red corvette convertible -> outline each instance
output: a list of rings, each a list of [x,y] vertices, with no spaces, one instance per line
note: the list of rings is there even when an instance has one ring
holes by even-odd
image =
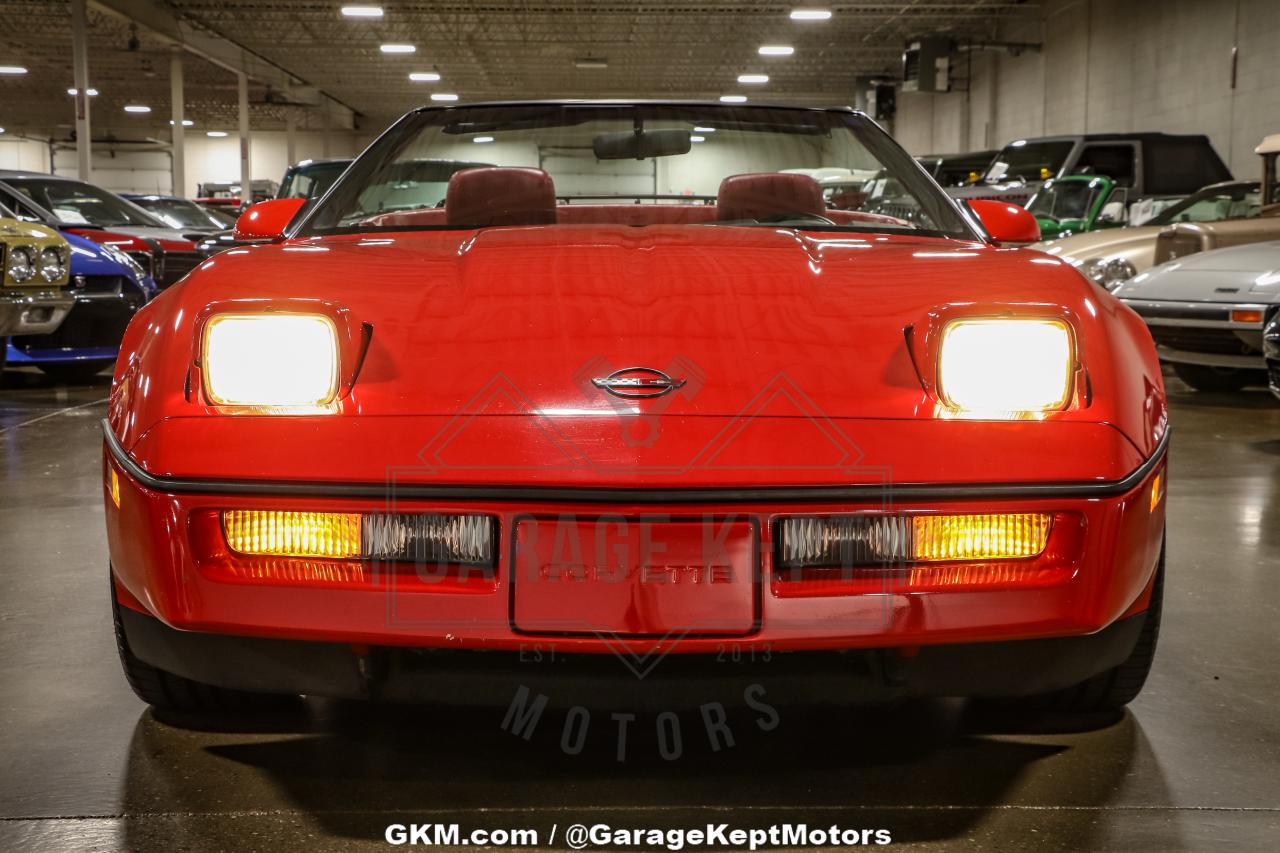
[[[269,242],[219,253],[136,315],[122,344],[104,428],[104,491],[118,647],[130,685],[153,706],[217,711],[284,695],[447,699],[456,685],[510,685],[531,653],[556,660],[555,679],[595,689],[618,658],[653,685],[788,673],[828,697],[854,688],[891,695],[1035,696],[1067,709],[1115,709],[1138,695],[1153,658],[1160,616],[1168,427],[1160,367],[1143,320],[1065,263],[1020,247],[1039,233],[1027,212],[995,202],[954,203],[876,124],[854,111],[692,103],[499,103],[415,110],[384,133],[317,202],[265,201],[241,215],[239,235]],[[900,218],[863,211],[855,192],[835,208],[824,202],[823,174],[887,174],[905,193]],[[412,164],[469,163],[448,175]]]

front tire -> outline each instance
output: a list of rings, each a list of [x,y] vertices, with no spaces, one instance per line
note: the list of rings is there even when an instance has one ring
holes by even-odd
[[[1161,619],[1165,560],[1163,547],[1152,588],[1150,602],[1139,638],[1128,658],[1116,666],[1073,686],[1046,696],[1051,710],[1069,713],[1094,713],[1120,710],[1139,695],[1149,674],[1155,656]]]
[[[1176,375],[1184,382],[1198,391],[1211,392],[1234,392],[1242,389],[1254,380],[1253,371],[1235,368],[1225,368],[1175,362],[1173,368]]]
[[[159,710],[185,712],[203,716],[240,714],[278,709],[294,701],[297,697],[228,689],[195,681],[152,666],[138,658],[130,650],[120,616],[120,605],[116,594],[115,581],[111,578],[111,603],[116,643],[125,678],[133,691],[141,700]]]

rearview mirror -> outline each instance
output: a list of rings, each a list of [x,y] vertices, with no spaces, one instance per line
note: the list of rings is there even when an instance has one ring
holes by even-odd
[[[971,210],[977,216],[993,242],[997,243],[1024,244],[1038,242],[1041,238],[1039,224],[1033,215],[1023,207],[1010,203],[987,199],[971,199],[968,203]]]
[[[305,199],[300,198],[269,199],[252,205],[237,217],[234,229],[234,239],[238,241],[253,241],[276,240],[282,237],[285,230],[291,221],[305,203]]]
[[[671,129],[648,131],[640,129],[634,131],[596,135],[593,141],[593,152],[598,160],[639,159],[684,154],[691,150],[691,135],[689,131],[678,129]]]

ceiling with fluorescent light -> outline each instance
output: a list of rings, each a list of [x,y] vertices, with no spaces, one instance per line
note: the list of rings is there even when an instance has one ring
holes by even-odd
[[[343,0],[170,0],[159,2],[191,26],[234,42],[358,112],[360,129],[371,133],[437,93],[457,93],[461,100],[580,97],[715,98],[734,92],[763,102],[852,104],[855,74],[896,74],[904,41],[914,36],[939,32],[961,41],[993,38],[1002,23],[1037,15],[1035,4],[1001,1],[883,0],[879,2],[785,3],[744,0],[484,0],[478,1],[382,0],[382,18],[349,18],[339,12]],[[0,64],[25,64],[31,73],[19,78],[0,78],[0,126],[68,135],[73,119],[69,5],[61,1],[9,0],[0,6]],[[145,135],[168,127],[170,46],[144,29],[90,7],[91,84],[102,92],[93,102],[94,134]],[[186,53],[187,116],[196,122],[194,131],[236,128],[236,82],[233,73]],[[320,127],[315,109],[289,105],[287,95],[255,82],[251,88],[253,126],[278,130],[291,114],[304,126]],[[799,5],[832,9],[834,17],[824,22],[792,22],[788,13]],[[766,44],[795,46],[792,56],[759,56],[758,47]],[[379,46],[390,42],[416,45],[414,54],[385,54]],[[126,102],[152,106],[149,117],[123,113]],[[768,74],[766,84],[737,83],[740,74]],[[439,72],[438,82],[410,82],[414,72]]]

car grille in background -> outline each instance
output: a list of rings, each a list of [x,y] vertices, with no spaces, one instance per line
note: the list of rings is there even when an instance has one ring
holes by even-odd
[[[1162,233],[1157,237],[1155,253],[1155,263],[1160,264],[1173,259],[1183,257],[1200,252],[1203,249],[1199,235],[1179,232]]]
[[[162,286],[169,286],[180,280],[205,259],[204,255],[198,252],[185,252],[167,251],[163,254],[162,265],[158,283]]]
[[[1228,322],[1231,318],[1231,306],[1225,306],[1221,308],[1203,307],[1198,304],[1182,307],[1167,305],[1161,305],[1157,307],[1126,302],[1134,311],[1144,318],[1161,319],[1181,319]]]
[[[121,294],[126,286],[128,280],[122,276],[91,276],[77,275],[72,278],[71,284],[73,291],[76,295],[116,295]]]
[[[51,334],[15,337],[11,339],[14,346],[24,352],[53,349],[95,347],[118,347],[129,322],[144,302],[143,294],[135,291],[136,295],[123,298],[77,300],[60,326]],[[103,276],[86,278],[110,279],[115,278]]]
[[[1259,350],[1251,346],[1230,330],[1224,329],[1154,325],[1149,327],[1156,344],[1183,351],[1227,355],[1258,355]]]

